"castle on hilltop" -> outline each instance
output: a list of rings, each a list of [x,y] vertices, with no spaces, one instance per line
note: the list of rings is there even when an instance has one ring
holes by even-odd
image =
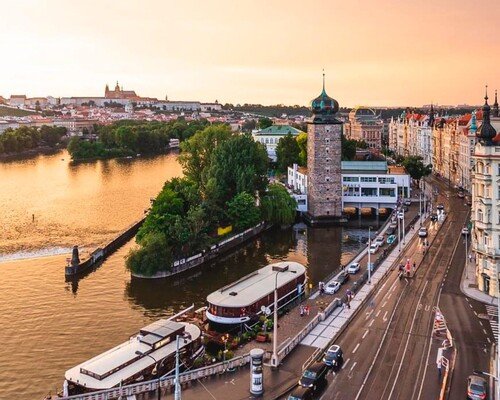
[[[120,87],[118,81],[117,82],[114,89],[115,90],[110,90],[108,85],[106,83],[105,90],[105,98],[108,99],[126,99],[135,100],[139,99],[139,97],[136,93],[135,91],[127,91],[123,90],[123,87]]]

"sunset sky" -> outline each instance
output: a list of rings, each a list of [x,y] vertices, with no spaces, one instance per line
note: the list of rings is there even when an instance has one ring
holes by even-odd
[[[137,91],[138,95],[179,100],[219,101],[225,103],[306,104],[321,91],[321,70],[325,68],[328,93],[344,106],[364,105],[420,105],[432,102],[443,104],[481,104],[486,82],[492,90],[500,87],[500,0],[378,0],[282,1],[272,0],[188,1],[152,0],[130,1],[31,1],[8,1],[0,16],[0,95],[25,94],[29,96],[102,96],[106,82],[113,87],[117,79],[126,89]]]

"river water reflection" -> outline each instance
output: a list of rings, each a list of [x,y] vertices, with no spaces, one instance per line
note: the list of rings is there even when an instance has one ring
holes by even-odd
[[[287,229],[273,229],[224,258],[173,279],[153,281],[132,279],[124,267],[124,258],[133,243],[128,243],[94,271],[78,281],[64,282],[65,255],[12,260],[12,252],[18,259],[20,250],[28,249],[33,254],[52,253],[67,248],[77,240],[81,243],[96,244],[108,239],[138,218],[153,196],[160,190],[164,180],[181,173],[174,156],[162,156],[147,160],[136,160],[126,165],[116,161],[86,165],[75,170],[60,158],[68,157],[60,154],[17,164],[0,165],[0,177],[8,176],[9,193],[0,192],[2,219],[11,233],[0,233],[0,253],[4,261],[0,265],[0,314],[3,318],[0,333],[0,398],[40,399],[49,392],[61,387],[65,370],[126,340],[140,328],[153,320],[170,315],[189,305],[201,306],[210,292],[273,261],[282,260],[298,261],[307,266],[309,279],[315,284],[359,250],[366,239],[366,231],[352,227],[344,228],[310,229],[301,223]],[[24,230],[35,207],[39,217],[37,229]],[[14,189],[17,185],[20,189],[18,194]],[[16,238],[12,232],[20,232]]]

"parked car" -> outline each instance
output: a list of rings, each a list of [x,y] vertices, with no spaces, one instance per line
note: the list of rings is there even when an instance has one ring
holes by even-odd
[[[287,400],[313,400],[313,396],[314,392],[311,388],[305,388],[301,386],[297,386],[293,391],[288,397]]]
[[[475,374],[469,376],[467,382],[467,399],[476,400],[483,400],[487,399],[487,382],[485,378],[481,376]]]
[[[326,377],[327,371],[328,373],[328,368],[325,364],[320,362],[316,362],[305,370],[304,370],[302,375],[298,383],[301,386],[307,388],[311,388],[316,391],[318,384],[322,382]]]
[[[436,222],[438,219],[438,217],[436,213],[432,213],[430,217],[431,221]]]
[[[323,357],[323,361],[327,366],[332,367],[339,367],[342,365],[343,359],[343,353],[339,345],[332,345],[327,351]]]
[[[469,233],[469,229],[466,227],[464,227],[461,232],[463,236],[464,235],[468,235]]]
[[[438,204],[436,208],[439,210],[444,210],[444,206],[441,202],[440,204]]]
[[[349,278],[349,274],[346,272],[341,272],[337,277],[336,279],[341,285],[347,282]]]
[[[387,244],[391,244],[396,240],[396,236],[392,234],[393,235],[388,236],[387,240]]]
[[[412,203],[410,199],[405,199],[403,202],[404,205],[406,206],[410,206]]]
[[[424,238],[425,238],[429,235],[428,234],[427,228],[423,227],[421,227],[418,232],[419,237]]]
[[[350,274],[356,274],[360,269],[360,264],[356,262],[352,263],[347,267],[347,272]]]
[[[334,294],[340,289],[341,285],[341,283],[337,281],[332,281],[332,282],[326,285],[325,284],[324,290],[326,294]]]
[[[384,242],[385,242],[384,237],[383,235],[380,235],[375,238],[374,243],[378,243],[380,247]]]
[[[375,243],[372,243],[369,249],[370,254],[375,254],[378,250],[379,248],[379,244]]]
[[[457,193],[457,196],[460,198],[464,198],[465,196],[464,192],[460,191]]]

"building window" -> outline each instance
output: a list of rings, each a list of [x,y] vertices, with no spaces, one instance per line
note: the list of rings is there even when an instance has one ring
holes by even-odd
[[[359,177],[356,177],[344,176],[343,179],[344,182],[359,182]]]

